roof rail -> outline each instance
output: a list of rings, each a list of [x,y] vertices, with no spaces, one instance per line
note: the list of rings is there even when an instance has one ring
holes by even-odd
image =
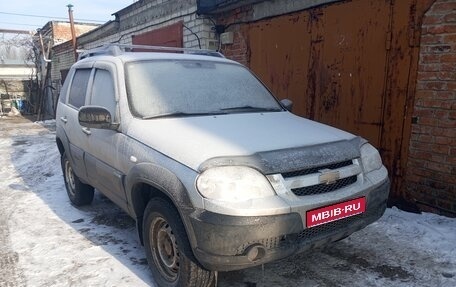
[[[179,52],[187,54],[202,55],[217,57],[225,58],[221,53],[216,51],[205,49],[184,48],[172,47],[157,46],[139,45],[117,44],[113,43],[109,43],[93,49],[87,50],[83,50],[79,56],[78,60],[99,55],[110,55],[117,56],[125,52],[133,52],[138,51],[143,52],[147,51],[154,52],[170,52],[172,53]]]

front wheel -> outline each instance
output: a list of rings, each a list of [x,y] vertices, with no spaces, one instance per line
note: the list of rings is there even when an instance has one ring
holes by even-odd
[[[197,287],[210,286],[214,286],[215,282],[215,273],[204,269],[196,260],[193,255],[190,246],[183,224],[178,213],[170,203],[160,198],[153,198],[149,202],[145,211],[143,229],[143,233],[147,259],[155,280],[159,286],[163,287],[188,286]]]
[[[82,183],[79,179],[74,172],[70,162],[67,156],[65,151],[61,158],[61,163],[64,180],[68,196],[72,204],[76,206],[81,206],[89,204],[93,201],[94,193],[94,189],[92,186]]]

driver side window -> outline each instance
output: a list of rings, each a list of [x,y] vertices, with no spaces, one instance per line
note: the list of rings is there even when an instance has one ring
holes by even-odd
[[[91,105],[99,106],[104,107],[109,110],[113,119],[116,117],[116,103],[114,83],[111,73],[109,71],[101,69],[96,69],[95,72],[92,89]]]

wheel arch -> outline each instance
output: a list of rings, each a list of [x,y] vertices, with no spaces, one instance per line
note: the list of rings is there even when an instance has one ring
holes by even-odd
[[[66,151],[65,150],[62,140],[58,137],[56,137],[56,142],[60,155],[64,155],[62,154]]]
[[[68,154],[69,150],[69,140],[65,131],[64,128],[58,125],[57,124],[56,131],[56,142],[60,155],[63,155],[64,152],[68,152],[66,153],[70,156],[70,160],[71,160],[71,156]]]
[[[138,230],[138,235],[143,245],[143,216],[148,203],[152,198],[159,197],[167,201],[174,206],[180,216],[186,230],[187,236],[190,241],[191,246],[195,246],[196,241],[192,231],[193,229],[187,215],[191,213],[194,209],[187,192],[186,188],[176,175],[163,167],[148,163],[141,163],[132,168],[126,177],[125,184],[128,203],[129,201],[130,214],[136,219],[136,223]]]

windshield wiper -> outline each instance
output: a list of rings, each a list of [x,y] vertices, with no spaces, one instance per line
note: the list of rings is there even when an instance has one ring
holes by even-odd
[[[223,108],[216,112],[199,112],[195,113],[179,112],[175,112],[165,113],[157,115],[145,116],[141,118],[144,120],[162,118],[180,117],[203,116],[216,115],[227,114],[228,111],[233,112],[278,112],[284,110],[277,108],[265,108],[249,106],[241,106],[237,107]]]
[[[147,116],[142,117],[143,120],[154,119],[161,118],[180,117],[181,117],[202,116],[226,114],[226,112],[205,112],[195,113],[177,112],[169,112],[171,113],[166,113],[157,115]]]
[[[257,107],[246,105],[247,106],[242,106],[226,108],[222,108],[221,111],[225,111],[244,112],[276,112],[283,111],[283,109],[277,108],[267,108]]]

